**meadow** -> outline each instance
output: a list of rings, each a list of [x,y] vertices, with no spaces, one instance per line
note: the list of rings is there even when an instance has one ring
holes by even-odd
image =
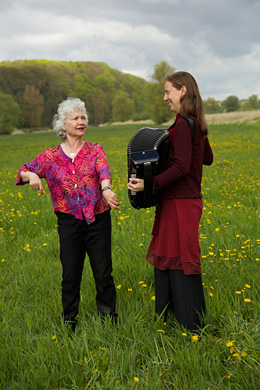
[[[31,160],[43,150],[59,143],[57,136],[51,132],[1,136],[0,189],[0,352],[0,390],[61,390],[106,389],[128,390],[132,389],[167,390],[258,390],[260,386],[260,308],[259,279],[260,239],[260,119],[239,123],[210,124],[210,138],[214,154],[213,166],[204,168],[202,187],[204,207],[200,229],[203,281],[207,309],[204,328],[197,334],[193,334],[178,326],[173,316],[165,324],[160,319],[154,322],[154,292],[153,269],[145,260],[154,217],[154,208],[137,211],[129,203],[127,188],[127,145],[132,135],[140,128],[141,124],[128,124],[98,128],[88,127],[85,139],[100,143],[106,151],[113,177],[113,188],[120,200],[121,211],[112,210],[113,234],[113,273],[117,291],[118,327],[108,320],[101,322],[96,311],[94,282],[89,264],[86,258],[82,283],[79,322],[75,334],[71,334],[61,321],[61,271],[56,220],[45,181],[43,196],[28,187],[15,187],[16,175],[21,165]]]

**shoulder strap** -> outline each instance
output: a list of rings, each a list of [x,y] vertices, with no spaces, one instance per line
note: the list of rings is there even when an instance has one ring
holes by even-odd
[[[192,117],[183,117],[188,123],[189,125],[191,134],[192,142],[192,144],[194,139],[195,133],[195,126],[194,121]]]

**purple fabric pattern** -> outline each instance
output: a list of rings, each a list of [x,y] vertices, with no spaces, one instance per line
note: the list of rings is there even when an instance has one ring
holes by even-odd
[[[21,171],[27,171],[34,172],[41,178],[45,178],[49,188],[54,209],[54,213],[58,211],[74,215],[78,219],[83,220],[83,215],[88,224],[95,220],[95,215],[104,212],[110,208],[102,195],[100,188],[101,182],[106,179],[111,179],[111,174],[106,156],[102,146],[96,143],[85,142],[82,148],[74,159],[69,158],[63,151],[60,145],[46,150],[29,163],[23,165],[20,169],[17,176],[16,185],[21,185],[26,184],[21,181]]]

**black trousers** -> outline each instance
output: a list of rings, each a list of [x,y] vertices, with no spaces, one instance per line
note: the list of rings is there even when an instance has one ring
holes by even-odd
[[[96,302],[99,313],[103,315],[115,313],[116,296],[116,292],[112,275],[111,242],[111,222],[110,211],[105,212],[97,215],[95,221],[89,225],[83,220],[76,219],[73,215],[57,212],[58,222],[58,229],[60,244],[60,257],[63,271],[62,278],[62,294],[63,316],[65,321],[73,321],[78,313],[80,297],[80,287],[84,262],[86,254],[88,254],[95,282],[96,290]]]
[[[167,317],[167,310],[172,310],[177,321],[188,330],[195,330],[202,325],[201,321],[201,317],[205,311],[205,302],[201,274],[193,275],[186,275],[180,270],[159,270],[158,268],[154,268],[155,284],[155,314],[161,315],[165,309],[165,320]]]

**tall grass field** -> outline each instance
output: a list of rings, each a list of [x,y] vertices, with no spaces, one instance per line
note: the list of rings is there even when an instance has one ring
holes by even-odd
[[[81,299],[76,332],[72,335],[61,321],[61,270],[56,219],[47,186],[44,180],[44,195],[32,190],[29,186],[15,187],[16,174],[21,165],[31,160],[46,148],[57,145],[60,141],[53,132],[0,136],[0,314],[0,390],[81,390],[90,389],[143,390],[260,390],[260,296],[259,292],[260,236],[260,119],[251,122],[210,125],[210,140],[214,154],[214,164],[210,167],[204,167],[202,185],[204,208],[200,229],[203,281],[207,309],[204,327],[195,335],[178,326],[173,316],[165,323],[161,320],[154,321],[154,292],[153,267],[144,260],[150,240],[155,208],[136,210],[130,206],[127,189],[127,146],[131,137],[142,125],[121,125],[98,128],[88,127],[84,140],[99,142],[105,149],[113,176],[113,188],[120,200],[121,211],[111,211],[113,227],[112,245],[113,255],[113,272],[117,293],[118,326],[108,319],[103,323],[97,315],[94,281],[89,263],[86,257],[81,288]]]

